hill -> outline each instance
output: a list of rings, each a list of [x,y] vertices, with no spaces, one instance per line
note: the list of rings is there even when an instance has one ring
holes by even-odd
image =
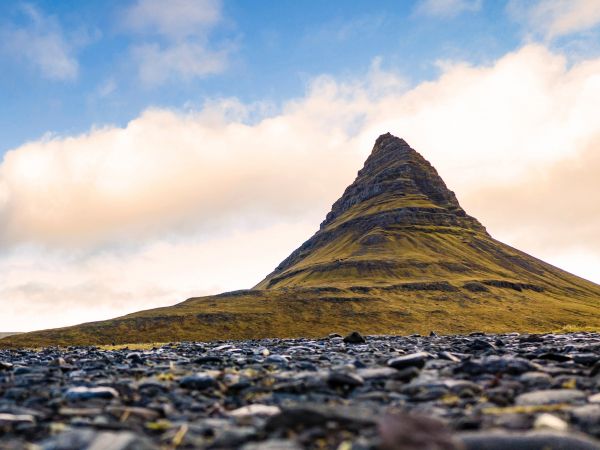
[[[333,331],[342,332],[356,330],[370,334],[426,333],[432,330],[443,333],[463,333],[473,331],[502,332],[510,331],[543,332],[564,329],[600,329],[600,286],[568,273],[493,239],[478,220],[468,215],[433,167],[403,140],[388,134],[378,137],[370,156],[354,181],[334,205],[317,232],[252,289],[190,299],[174,306],[143,311],[111,320],[84,324],[72,327],[28,333],[2,339],[0,346],[29,346],[155,342],[191,340],[246,339],[269,337],[322,336]]]

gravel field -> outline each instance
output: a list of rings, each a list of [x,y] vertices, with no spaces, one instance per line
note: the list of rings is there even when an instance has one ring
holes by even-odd
[[[251,341],[170,344],[148,350],[105,350],[89,347],[32,351],[0,350],[0,449],[20,448],[114,450],[195,448],[259,450],[330,449],[346,450],[369,449],[531,449],[600,449],[600,333],[581,333],[558,335],[486,335],[478,332],[467,336],[361,336],[357,332],[345,337],[333,334],[325,339],[275,339]]]

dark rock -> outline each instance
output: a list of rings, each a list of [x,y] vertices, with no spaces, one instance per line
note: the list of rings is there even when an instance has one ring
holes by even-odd
[[[192,390],[202,390],[210,388],[215,386],[216,382],[215,378],[207,374],[201,373],[197,373],[195,374],[183,377],[179,382],[179,384],[182,388]]]
[[[324,426],[329,422],[336,423],[353,430],[359,430],[366,427],[375,425],[376,418],[373,415],[373,411],[363,408],[357,407],[353,408],[340,405],[334,406],[311,404],[302,404],[304,405],[288,406],[284,407],[281,413],[274,416],[269,419],[266,425],[266,430],[286,430],[318,426]]]
[[[600,374],[600,362],[597,362],[592,368],[590,371],[590,377],[594,377]]]
[[[553,432],[511,433],[492,431],[483,431],[485,432],[462,433],[457,436],[462,441],[465,450],[547,450],[600,450],[600,445],[597,441],[578,435]]]
[[[366,343],[366,340],[359,332],[355,331],[343,338],[343,342],[350,344],[362,344]]]
[[[472,375],[476,375],[486,373],[491,374],[504,373],[516,375],[531,371],[538,371],[540,367],[523,358],[508,356],[491,356],[478,360],[465,361],[457,370],[466,372]]]
[[[381,442],[381,448],[385,450],[421,450],[425,449],[438,450],[460,450],[458,441],[456,441],[451,433],[441,421],[432,418],[419,415],[397,414],[383,416],[378,425]]]
[[[564,362],[571,361],[574,359],[569,355],[567,355],[559,353],[550,352],[548,353],[544,353],[540,355],[537,357],[538,359],[555,361],[560,362]]]
[[[335,387],[353,387],[360,386],[364,384],[364,379],[358,375],[354,373],[348,372],[333,372],[327,377],[327,382],[330,386]]]
[[[481,339],[476,339],[471,342],[471,347],[476,350],[490,350],[494,351],[497,350],[496,346],[493,344],[485,340]]]
[[[67,431],[45,441],[42,444],[42,450],[77,450],[84,449],[93,450],[97,449],[124,450],[158,450],[158,447],[153,444],[146,438],[127,431],[117,432],[99,432],[89,429],[83,429],[79,430]]]

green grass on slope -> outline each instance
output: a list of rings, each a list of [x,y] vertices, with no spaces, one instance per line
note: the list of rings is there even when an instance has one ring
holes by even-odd
[[[51,345],[100,345],[191,340],[247,339],[271,337],[321,337],[333,332],[345,333],[354,330],[369,334],[396,334],[427,333],[431,330],[446,334],[465,333],[474,331],[497,332],[550,332],[559,329],[600,329],[599,297],[583,296],[578,299],[570,299],[547,293],[490,287],[487,292],[471,292],[459,286],[450,286],[453,290],[428,290],[426,285],[416,289],[400,285],[394,288],[356,288],[352,291],[332,288],[320,289],[278,289],[266,291],[249,291],[192,299],[172,307],[149,310],[112,320],[85,324],[73,327],[43,331],[8,337],[0,341],[0,347],[39,347]]]

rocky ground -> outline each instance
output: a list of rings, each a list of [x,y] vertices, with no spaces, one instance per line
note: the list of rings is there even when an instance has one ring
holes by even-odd
[[[292,450],[305,448],[349,450],[364,449],[600,449],[600,334],[579,333],[564,335],[490,335],[407,337],[349,335],[345,338],[335,335],[319,340],[304,339],[172,344],[146,351],[114,350],[75,347],[64,350],[22,351],[0,351],[0,449],[24,448],[114,450],[191,448]]]

